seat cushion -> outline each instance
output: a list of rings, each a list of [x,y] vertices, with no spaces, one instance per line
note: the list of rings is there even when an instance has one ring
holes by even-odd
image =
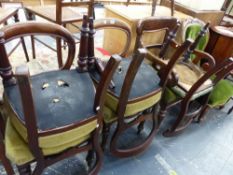
[[[191,63],[178,63],[180,64],[176,64],[174,70],[177,74],[179,78],[178,82],[178,86],[177,86],[174,88],[173,89],[182,97],[186,96],[185,95],[191,88],[204,74],[200,68],[195,65]],[[212,81],[209,79],[208,79],[200,86],[196,93],[200,93],[208,89],[208,93],[211,89],[212,91]]]
[[[32,161],[34,160],[34,157],[25,141],[19,134],[14,127],[11,122],[9,118],[6,126],[5,137],[6,155],[10,161],[19,166]],[[66,144],[57,146],[58,147],[50,148],[42,148],[42,151],[44,155],[49,155],[56,154],[66,149],[77,145],[84,142],[85,141],[89,138],[89,135],[86,135]],[[56,142],[59,142],[63,139],[60,139],[60,140]],[[76,135],[71,135],[74,136]]]
[[[89,137],[89,134],[96,128],[97,122],[96,118],[94,117],[96,114],[93,110],[93,104],[95,96],[95,89],[92,81],[88,73],[79,74],[75,69],[71,71],[54,71],[40,74],[31,77],[31,84],[34,102],[37,124],[39,133],[47,130],[54,131],[59,131],[60,128],[68,127],[90,119],[90,122],[78,127],[73,127],[62,133],[58,132],[47,135],[40,135],[39,140],[39,144],[45,154],[52,154],[57,153],[84,140]],[[27,134],[25,126],[24,117],[18,86],[14,86],[6,87],[4,94],[4,106],[2,110],[3,115],[9,117],[13,126],[20,136],[23,138],[24,142],[27,142]]]
[[[233,83],[229,80],[223,79],[225,80],[220,80],[215,86],[213,90],[210,95],[209,102],[209,106],[214,107],[222,106],[223,105],[232,97],[233,97]]]
[[[137,73],[132,86],[126,108],[125,117],[133,115],[150,107],[157,103],[160,99],[161,95],[160,79],[155,70],[149,65],[142,63]],[[110,90],[107,95],[104,112],[104,120],[108,123],[114,121],[116,118],[116,112],[121,91],[121,90],[131,59],[123,59],[120,64],[117,70],[113,76],[113,81],[115,85],[115,88]],[[92,77],[93,75],[94,80],[99,81],[99,74],[96,72],[92,72]]]
[[[189,63],[186,64],[186,63],[181,62],[175,65],[174,72],[176,72],[179,78],[178,80],[178,84],[176,86],[169,88],[166,89],[165,93],[165,97],[163,100],[167,103],[171,103],[179,98],[184,98],[187,93],[196,82],[203,76],[204,72],[197,67],[196,65]],[[191,99],[192,100],[193,100],[197,98],[210,92],[213,88],[213,84],[211,79],[208,79],[201,85],[193,95]]]

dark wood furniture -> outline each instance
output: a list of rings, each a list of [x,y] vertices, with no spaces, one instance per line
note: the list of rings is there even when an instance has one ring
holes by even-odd
[[[196,50],[195,49],[200,40],[206,32],[209,24],[206,24],[202,29],[191,46],[186,50],[180,58],[177,58],[177,64],[174,64],[173,72],[170,77],[165,95],[162,99],[160,113],[160,118],[164,118],[168,108],[180,102],[181,105],[179,114],[171,129],[164,133],[165,136],[170,136],[175,134],[183,130],[197,115],[201,110],[204,105],[208,102],[208,95],[211,90],[213,86],[211,81],[207,78],[205,83],[200,83],[201,79],[204,75],[202,68],[197,66],[201,61],[203,59],[207,59],[207,62],[202,65],[205,70],[212,69],[215,65],[215,61],[213,57],[207,53]],[[149,18],[139,21],[137,29],[137,41],[135,47],[136,50],[139,47],[144,47],[149,51],[148,57],[156,69],[161,70],[160,76],[163,76],[164,72],[170,61],[171,55],[172,50],[181,47],[174,41],[175,34],[179,25],[178,24],[176,18]],[[151,44],[144,43],[142,39],[144,34],[147,32],[152,32],[163,29],[167,29],[165,37],[164,42],[158,44],[149,43]],[[200,97],[203,98],[202,104],[197,107],[193,108],[193,100]],[[195,56],[191,62],[191,54],[193,58],[194,54]],[[193,91],[196,87],[197,89]],[[202,96],[207,95],[204,97]]]
[[[161,64],[165,64],[164,61],[166,59],[165,56],[170,46],[171,45],[176,47],[177,44],[175,40],[177,30],[180,25],[180,24],[177,18],[171,17],[151,17],[139,21],[138,23],[136,32],[137,32],[135,47],[134,49],[136,50],[139,48],[143,47],[147,49],[148,53],[147,59],[149,59],[152,63],[153,64],[160,65],[156,63],[161,61]],[[155,32],[159,32],[163,33],[160,31],[164,31],[163,37],[160,42],[154,43],[150,42],[146,42],[143,37],[148,33],[152,33],[156,35]]]
[[[0,2],[0,24],[2,24],[7,25],[10,18],[14,18],[15,23],[16,22],[19,22],[18,11],[19,9],[23,7],[23,5],[22,3],[8,2],[2,1],[4,2]],[[29,61],[29,57],[27,51],[26,44],[25,46],[25,41],[23,37],[22,36],[19,40],[19,41],[12,49],[8,54],[10,56],[21,43],[25,56],[26,60]],[[12,6],[11,8],[8,6]]]
[[[106,143],[109,136],[109,130],[113,123],[117,122],[117,127],[114,132],[113,136],[110,141],[110,152],[115,155],[121,157],[126,157],[135,155],[140,153],[146,149],[150,144],[154,137],[158,129],[160,119],[157,115],[155,110],[155,106],[159,103],[161,95],[167,81],[168,75],[170,74],[173,64],[169,64],[161,80],[158,76],[158,72],[154,70],[151,66],[144,63],[143,60],[146,54],[144,49],[135,50],[135,51],[131,59],[123,59],[118,68],[118,71],[113,75],[114,88],[110,88],[108,93],[104,111],[104,118],[103,139],[102,144],[105,149]],[[121,136],[127,133],[129,128],[133,129],[133,125],[138,127],[138,134],[142,133],[144,123],[148,121],[152,124],[148,135],[141,142],[134,145],[128,145],[123,148],[119,147],[118,142]],[[181,53],[188,47],[190,43],[186,42],[182,47],[178,48],[173,57],[173,59],[180,56]],[[98,72],[93,72],[92,76],[95,82],[99,83]],[[130,141],[130,138],[126,139]]]
[[[216,62],[217,64],[224,60],[225,59],[233,56],[233,27],[215,26],[214,26],[210,28],[210,39],[208,44],[206,48],[206,51],[212,55],[213,55],[216,60]]]
[[[0,65],[1,76],[3,80],[4,88],[4,100],[1,109],[1,113],[7,120],[5,135],[6,152],[10,159],[16,163],[20,174],[37,174],[41,174],[46,167],[68,157],[81,152],[88,151],[87,160],[89,167],[89,174],[97,174],[100,169],[103,159],[103,155],[99,143],[99,135],[102,124],[103,109],[105,94],[112,75],[120,61],[119,57],[111,58],[102,74],[99,86],[96,91],[88,72],[81,73],[75,69],[70,70],[75,54],[75,41],[70,33],[59,25],[50,23],[40,23],[32,22],[30,23],[23,23],[9,26],[2,29],[1,36],[0,50],[1,54]],[[28,69],[24,66],[18,67],[13,74],[10,62],[6,53],[5,44],[13,39],[23,36],[37,35],[36,34],[50,35],[56,37],[60,37],[64,39],[68,46],[68,56],[66,62],[62,64],[59,70],[55,71],[46,72],[30,77]],[[85,47],[85,38],[81,37],[81,45],[85,50],[79,51],[88,53]],[[30,165],[36,161],[36,166],[32,173]],[[84,27],[87,23],[84,17]]]
[[[65,27],[69,24],[76,25],[73,23],[80,22],[82,21],[83,14],[87,14],[89,17],[94,15],[94,1],[92,0],[79,1],[77,2],[75,1],[69,2],[58,0],[56,0],[56,5],[40,6],[25,7],[28,17],[29,20],[34,20],[36,15],[51,22],[61,25]],[[58,55],[58,63],[61,67],[62,63],[62,44],[60,40],[61,39],[57,39],[57,49],[54,49],[37,39],[39,42],[56,51]],[[33,35],[32,37],[32,44],[33,58],[37,57],[36,56],[35,51],[35,45]],[[81,7],[85,10],[86,8],[86,12],[82,12]],[[78,28],[77,25],[76,28]]]

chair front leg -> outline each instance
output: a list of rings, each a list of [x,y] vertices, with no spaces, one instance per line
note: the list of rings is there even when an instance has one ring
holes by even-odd
[[[11,165],[8,159],[6,158],[5,153],[5,147],[4,145],[2,133],[0,131],[0,160],[1,160],[4,167],[8,175],[12,175],[15,174]]]

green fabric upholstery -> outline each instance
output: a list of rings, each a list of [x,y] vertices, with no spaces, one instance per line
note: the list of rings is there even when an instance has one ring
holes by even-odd
[[[197,24],[193,24],[191,25],[188,27],[187,27],[185,35],[185,38],[188,39],[188,38],[191,39],[195,40],[199,33],[202,27],[200,27],[202,26]],[[202,50],[202,52],[205,48],[208,42],[209,38],[209,37],[206,33],[200,40],[196,48],[198,50]]]
[[[157,73],[153,68],[153,67],[143,62],[140,66],[132,85],[129,96],[128,102],[126,106],[125,114],[124,116],[126,117],[134,115],[141,111],[142,111],[151,107],[159,101],[161,97],[161,88],[159,84],[160,83],[160,79]],[[118,105],[122,87],[124,82],[127,71],[132,59],[122,59],[122,60],[119,66],[120,70],[119,69],[114,73],[113,77],[113,81],[115,85],[115,88],[110,90],[107,95],[104,111],[104,122],[109,123],[115,121],[117,118],[116,110]],[[98,82],[100,78],[98,72],[95,71],[91,73],[93,79]]]
[[[216,85],[211,93],[209,101],[209,106],[212,107],[216,107],[224,105],[233,95],[233,83],[231,81],[224,79],[225,80],[220,80]]]
[[[10,120],[11,119],[8,119],[6,127],[5,138],[6,151],[6,155],[8,158],[10,160],[17,165],[22,165],[33,160],[34,160],[34,158],[28,146],[27,147],[27,142],[20,136],[12,124]],[[45,149],[42,148],[44,155],[52,155],[60,152],[66,149],[79,144],[85,141],[89,138],[89,135],[87,135],[83,137],[66,144],[58,146],[53,148]],[[56,142],[59,142],[63,139],[59,139],[61,140]],[[75,135],[70,135],[73,136]]]
[[[125,116],[126,117],[131,116],[138,113],[138,112],[142,111],[151,107],[159,101],[161,97],[161,93],[163,92],[159,91],[161,92],[156,93],[150,97],[140,100],[136,102],[131,103],[129,102],[126,107]],[[104,109],[104,119],[105,123],[110,123],[116,120],[117,118],[116,112],[118,103],[118,98],[117,98],[110,94],[108,94],[107,97]]]

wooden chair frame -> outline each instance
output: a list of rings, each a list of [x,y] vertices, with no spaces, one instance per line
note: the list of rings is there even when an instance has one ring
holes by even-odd
[[[149,146],[157,132],[159,126],[161,122],[160,116],[156,115],[155,108],[156,105],[152,106],[150,109],[143,111],[139,114],[132,116],[132,121],[128,122],[124,116],[129,95],[132,84],[141,63],[142,63],[147,51],[139,49],[134,55],[134,56],[126,74],[124,83],[123,84],[120,95],[116,113],[117,115],[117,127],[115,130],[110,142],[110,152],[114,155],[121,157],[127,157],[138,154],[145,150]],[[126,149],[121,149],[117,147],[117,142],[121,134],[127,129],[135,125],[138,125],[138,135],[143,129],[143,127],[146,120],[152,120],[152,128],[149,134],[143,143],[132,148]],[[184,51],[186,49],[190,46],[191,42],[187,41],[180,47],[176,51],[171,60],[171,63],[166,67],[166,71],[161,79],[160,83],[162,94],[165,87],[170,73],[173,66],[172,60],[177,59]],[[105,124],[104,122],[103,132],[103,136],[102,147],[104,148],[108,137],[110,128],[113,123]],[[149,96],[148,95],[143,97],[138,98],[134,101],[139,101]],[[133,102],[132,100],[129,102]],[[148,94],[151,95],[153,94]]]
[[[118,53],[117,54],[123,57],[125,57],[126,56],[130,46],[131,38],[131,30],[129,26],[124,22],[120,20],[112,18],[106,18],[104,19],[95,20],[94,23],[94,27],[95,31],[106,29],[113,29],[122,30],[126,35],[126,42],[123,49],[122,48],[122,52]]]
[[[12,25],[4,28],[0,34],[0,50],[2,54],[0,62],[0,69],[3,82],[5,86],[10,86],[15,84],[15,76],[18,82],[25,118],[25,123],[27,130],[28,140],[28,144],[31,151],[35,158],[37,164],[32,174],[41,174],[44,168],[54,163],[70,156],[84,151],[88,151],[87,161],[89,166],[91,164],[93,156],[93,151],[97,152],[96,153],[96,161],[94,166],[90,172],[90,174],[97,174],[101,166],[103,158],[102,151],[99,145],[98,135],[101,129],[102,123],[102,110],[104,103],[105,93],[114,71],[117,67],[120,61],[120,57],[115,57],[110,60],[107,66],[102,75],[101,84],[97,89],[93,109],[97,112],[96,116],[91,117],[87,120],[83,121],[74,125],[77,127],[83,125],[87,122],[97,119],[99,126],[92,133],[91,137],[87,143],[83,145],[81,144],[66,150],[56,155],[48,156],[44,156],[40,147],[39,146],[39,136],[44,135],[49,135],[61,132],[66,131],[73,128],[75,126],[65,126],[61,128],[46,131],[42,132],[38,132],[36,121],[35,111],[30,84],[29,75],[28,70],[24,67],[18,68],[15,75],[13,74],[11,66],[7,56],[4,44],[9,41],[15,38],[23,36],[27,36],[37,34],[50,35],[63,38],[67,42],[69,51],[67,61],[62,65],[61,70],[70,69],[75,55],[75,43],[70,33],[66,30],[60,26],[55,24],[51,24],[31,22],[32,23],[23,23],[16,25]],[[19,172],[21,174],[31,174],[30,163],[32,162],[29,162],[21,166],[18,166]]]

